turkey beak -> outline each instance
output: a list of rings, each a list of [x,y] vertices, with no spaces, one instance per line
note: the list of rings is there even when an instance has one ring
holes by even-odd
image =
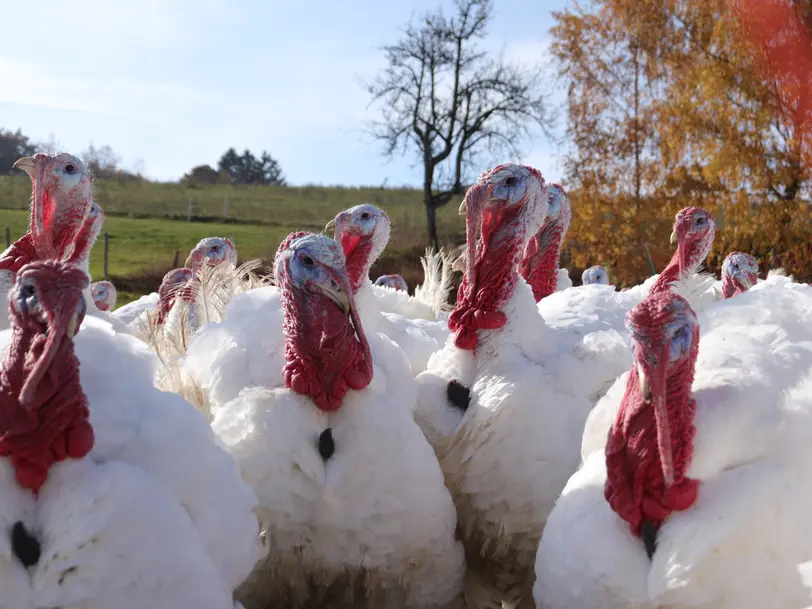
[[[332,219],[326,224],[324,228],[325,232],[335,232],[336,226],[336,222],[335,218],[333,219]]]
[[[755,273],[740,272],[738,279],[740,283],[744,288],[745,290],[749,290],[757,281],[757,277]]]
[[[188,268],[194,269],[198,266],[199,262],[198,263],[199,255],[197,250],[192,250],[183,265]]]
[[[467,212],[467,205],[465,200],[464,198],[458,209],[458,214],[462,216],[465,216]]]
[[[649,380],[641,364],[639,362],[635,365],[637,366],[637,371],[640,387],[641,393],[645,403],[651,403],[652,398],[652,394],[650,385]]]
[[[670,244],[673,245],[678,242],[678,237],[676,229],[674,230],[673,230],[670,236]]]
[[[87,305],[83,297],[81,297],[73,313],[69,319],[67,324],[66,331],[67,337],[74,338],[84,317],[86,312]]]
[[[13,166],[15,168],[25,171],[31,179],[35,179],[36,175],[36,162],[34,157],[22,157],[15,162]]]
[[[350,288],[348,279],[340,272],[329,268],[328,273],[329,280],[326,283],[319,286],[322,292],[338,305],[345,314],[350,314],[352,310],[352,301],[350,297]]]

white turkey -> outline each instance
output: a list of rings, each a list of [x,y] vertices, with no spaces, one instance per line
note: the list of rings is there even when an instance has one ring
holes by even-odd
[[[548,184],[549,208],[543,226],[529,241],[519,265],[519,272],[530,286],[537,302],[557,291],[572,287],[572,282],[566,269],[559,268],[560,257],[563,241],[571,221],[572,212],[568,196],[561,186],[556,184]]]
[[[94,304],[100,311],[107,312],[111,312],[115,307],[117,296],[117,292],[113,283],[107,280],[102,280],[91,283],[90,288]]]
[[[555,337],[540,319],[533,292],[517,270],[527,243],[542,224],[550,201],[545,182],[536,169],[509,163],[484,172],[465,195],[468,253],[464,277],[449,324],[456,336],[431,358],[428,369],[417,377],[419,394],[416,418],[434,447],[458,509],[459,531],[465,545],[469,569],[465,598],[470,607],[532,604],[531,589],[535,553],[546,516],[569,475],[578,467],[577,445],[591,402],[574,395],[555,375],[571,363],[572,355],[555,354]]]
[[[183,268],[169,270],[164,276],[162,283],[166,282],[167,287],[178,286],[187,272],[197,272],[208,266],[215,266],[221,263],[225,263],[233,268],[237,262],[237,251],[232,241],[226,238],[218,237],[208,237],[203,239],[191,250]],[[136,333],[141,334],[149,327],[147,312],[152,311],[160,320],[162,325],[175,302],[175,298],[167,299],[160,298],[160,291],[147,294],[113,312],[113,315],[126,323],[135,329]],[[194,299],[191,291],[182,299],[188,304],[192,304]]]
[[[75,239],[72,253],[67,261],[77,266],[87,274],[89,279],[92,279],[90,273],[90,259],[91,251],[102,229],[105,216],[101,207],[93,201],[88,213]],[[113,316],[110,312],[95,306],[95,300],[90,285],[82,292],[87,305],[87,314],[104,320],[112,325],[116,332],[130,334],[130,328],[120,320]],[[86,171],[82,166],[81,171]]]
[[[758,274],[759,268],[757,260],[751,255],[743,252],[730,252],[723,262],[721,272],[721,284],[720,289],[724,298],[729,298],[747,291],[758,282]]]
[[[634,363],[597,407],[607,407],[614,416],[602,450],[592,452],[568,482],[548,520],[538,551],[534,597],[539,609],[654,609],[658,607],[716,609],[782,609],[809,604],[794,566],[809,558],[809,540],[803,533],[812,507],[812,469],[809,465],[812,428],[809,375],[812,370],[812,288],[783,290],[766,288],[749,291],[715,304],[696,316],[686,300],[668,291],[654,293],[628,313],[628,322],[633,339]]]
[[[333,231],[336,239],[341,243],[347,257],[347,268],[356,291],[371,291],[377,298],[380,311],[401,315],[411,320],[435,321],[445,311],[448,298],[453,285],[452,257],[442,251],[436,252],[430,247],[421,259],[424,275],[424,282],[416,287],[414,296],[402,293],[394,293],[369,281],[369,270],[384,250],[389,240],[391,232],[391,221],[385,211],[371,204],[360,204],[341,212],[325,226],[325,231]]]
[[[610,284],[608,272],[602,265],[594,265],[584,270],[582,274],[582,284],[585,285],[596,284],[609,285]]]
[[[381,332],[393,340],[405,353],[414,375],[424,370],[430,356],[442,347],[449,335],[447,324],[444,317],[437,319],[440,312],[414,297],[373,285],[369,277],[369,269],[384,249],[389,239],[390,231],[390,220],[384,211],[370,204],[362,204],[341,212],[324,229],[335,228],[335,238],[343,247],[347,262],[347,269],[358,305],[360,316],[367,330]],[[395,304],[400,312],[410,311],[409,316],[383,310],[385,304]],[[450,279],[450,263],[448,273]]]
[[[9,296],[12,328],[0,333],[0,353],[4,354],[0,379],[0,515],[4,534],[0,539],[0,581],[4,607],[88,609],[163,607],[174,609],[232,609],[234,589],[245,579],[259,555],[256,497],[240,477],[237,466],[193,407],[176,395],[160,392],[151,385],[155,359],[135,337],[115,333],[109,324],[85,314],[86,272],[60,261],[36,261],[21,267]]]
[[[536,302],[555,292],[572,287],[572,282],[566,269],[559,268],[560,257],[562,245],[571,220],[571,208],[568,196],[561,186],[556,184],[547,184],[549,203],[547,215],[541,227],[529,240],[519,264],[519,273],[532,288]],[[461,252],[453,265],[454,270],[464,272],[467,262],[467,247],[462,245]],[[464,214],[466,210],[464,202],[460,207],[460,213]]]
[[[375,281],[373,285],[377,286],[386,287],[396,291],[408,292],[408,286],[404,278],[398,274],[387,274],[379,276]]]
[[[28,231],[0,255],[0,294],[3,300],[15,283],[17,270],[29,262],[51,258],[65,259],[73,253],[75,240],[82,229],[92,204],[90,193],[92,186],[90,176],[79,159],[67,153],[47,154],[40,153],[32,157],[24,157],[16,161],[14,166],[25,171],[32,179],[32,198]],[[0,318],[0,330],[9,327],[9,319],[4,313]]]
[[[197,245],[192,249],[185,263],[186,267],[196,270],[206,265],[228,264],[236,268],[238,261],[238,256],[236,248],[230,239],[222,237],[205,237],[199,241]]]
[[[284,352],[273,384],[244,388],[235,399],[216,411],[212,427],[241,466],[243,476],[259,496],[259,517],[269,552],[238,594],[246,609],[330,605],[377,608],[442,607],[458,602],[465,567],[462,546],[454,537],[456,514],[433,451],[410,414],[416,391],[404,361],[392,368],[388,356],[378,359],[385,337],[367,333],[359,317],[341,246],[327,236],[295,232],[282,242],[275,258],[275,275],[281,300]],[[279,332],[278,328],[253,326],[253,333]],[[381,462],[382,451],[398,457]]]

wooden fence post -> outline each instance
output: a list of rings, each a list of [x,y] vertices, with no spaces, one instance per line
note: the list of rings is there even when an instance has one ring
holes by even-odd
[[[187,221],[190,222],[192,221],[193,209],[193,201],[191,197],[189,197],[187,203]]]
[[[175,249],[173,259],[172,265],[172,269],[180,268],[178,267],[179,263],[180,251],[177,249]]]
[[[11,231],[10,226],[6,226],[5,229],[4,233],[6,246],[7,248],[11,246]]]
[[[109,243],[109,235],[106,231],[103,235],[104,242],[103,259],[103,276],[105,280],[109,280],[108,265]]]

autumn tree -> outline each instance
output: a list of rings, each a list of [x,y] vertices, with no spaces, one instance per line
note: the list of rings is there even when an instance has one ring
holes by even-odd
[[[548,127],[547,107],[540,88],[541,76],[539,72],[523,70],[483,51],[479,43],[486,35],[492,12],[491,0],[454,0],[452,16],[447,16],[440,10],[427,13],[410,23],[399,41],[383,48],[388,66],[367,88],[381,116],[369,126],[372,135],[384,145],[384,152],[389,157],[408,150],[416,151],[423,168],[423,193],[430,243],[437,247],[436,211],[462,192],[467,175],[478,155],[485,153],[490,157],[519,157],[519,144],[536,127]]]
[[[622,15],[607,3],[596,3],[590,11],[575,2],[571,8],[554,14],[557,21],[551,32],[553,36],[552,53],[558,61],[560,74],[568,83],[567,108],[567,131],[573,145],[564,162],[574,213],[570,253],[573,266],[582,268],[598,263],[612,267],[613,275],[625,278],[654,272],[651,248],[652,231],[660,214],[650,212],[655,203],[652,198],[662,180],[657,158],[654,122],[654,108],[660,76],[658,65],[644,52],[650,33],[650,16],[644,6],[633,15]]]
[[[735,11],[736,3],[763,4],[784,0],[598,0],[586,8],[579,7],[557,14],[554,49],[564,77],[569,81],[569,130],[575,147],[567,169],[574,197],[573,238],[589,244],[615,272],[629,282],[644,278],[639,263],[641,243],[660,269],[667,252],[668,227],[676,210],[689,204],[701,205],[716,213],[720,229],[710,261],[713,268],[730,249],[744,249],[770,263],[785,264],[804,240],[804,223],[809,211],[809,163],[803,159],[807,145],[800,135],[794,111],[781,94],[787,70],[759,70],[758,53]],[[770,40],[760,40],[765,50],[779,44],[792,33],[775,31]]]

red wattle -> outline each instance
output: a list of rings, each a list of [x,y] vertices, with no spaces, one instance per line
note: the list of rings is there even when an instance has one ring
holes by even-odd
[[[694,421],[696,406],[691,394],[699,342],[699,330],[697,325],[694,332],[690,354],[679,361],[669,363],[667,350],[657,355],[660,368],[653,371],[650,377],[653,399],[650,404],[643,399],[636,367],[632,368],[616,419],[608,434],[605,450],[606,464],[605,498],[617,515],[630,524],[633,534],[640,536],[644,521],[659,527],[671,512],[689,508],[696,500],[700,482],[687,476],[693,454],[695,430]],[[664,402],[673,468],[673,484],[666,486],[658,439],[658,425],[655,406],[659,398],[664,398]],[[654,315],[640,315],[634,323],[635,332],[646,332],[645,344],[665,345],[664,321]],[[655,294],[632,310],[630,317],[659,296]],[[667,300],[671,295],[665,291],[658,300]]]
[[[344,252],[345,257],[349,257],[361,239],[362,236],[348,233],[343,233],[340,239],[340,243]]]
[[[68,457],[78,459],[88,454],[94,445],[86,397],[82,390],[79,375],[79,362],[75,354],[72,338],[60,333],[60,322],[49,315],[50,335],[46,337],[42,323],[11,308],[12,340],[0,370],[0,455],[8,456],[15,466],[17,479],[22,486],[36,493],[47,478],[49,466]],[[32,263],[20,271],[35,280],[43,309],[48,312],[59,311],[62,306],[75,306],[76,297],[81,298],[79,290],[87,286],[87,275],[77,268],[53,261]],[[29,378],[41,363],[47,366],[23,405],[20,397]],[[52,358],[42,359],[49,340],[58,341],[53,344]],[[74,296],[70,305],[60,303],[67,295]]]
[[[455,346],[463,350],[474,350],[477,345],[477,337],[475,332],[462,328],[456,334],[454,342]]]
[[[9,250],[0,260],[0,269],[10,271],[16,273],[24,266],[30,262],[38,259],[30,232],[27,232],[19,239],[12,244]]]

